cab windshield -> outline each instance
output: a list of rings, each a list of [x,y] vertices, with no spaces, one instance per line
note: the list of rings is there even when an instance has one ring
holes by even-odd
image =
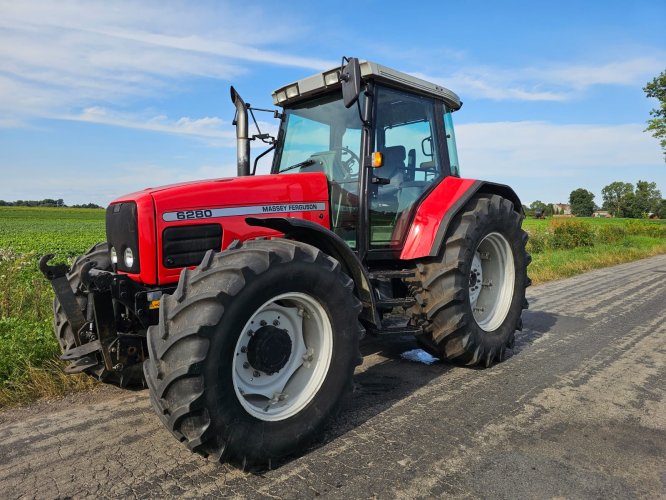
[[[345,108],[340,94],[335,94],[309,101],[299,106],[285,110],[285,117],[281,126],[282,148],[276,163],[275,173],[323,172],[332,181],[341,182],[358,176],[361,133],[362,126],[356,106]]]
[[[280,132],[280,142],[272,173],[286,173],[323,172],[329,180],[330,212],[331,216],[330,225],[332,230],[352,248],[356,248],[357,240],[358,206],[361,135],[362,124],[356,106],[344,108],[341,93],[337,92],[285,110]]]

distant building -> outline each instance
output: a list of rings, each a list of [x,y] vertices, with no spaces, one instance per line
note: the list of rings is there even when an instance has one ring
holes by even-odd
[[[571,210],[571,208],[569,204],[555,203],[557,204],[552,204],[553,212],[556,215],[572,215]]]
[[[602,210],[598,210],[592,213],[593,217],[600,218],[610,218],[612,217],[610,213],[607,211]]]

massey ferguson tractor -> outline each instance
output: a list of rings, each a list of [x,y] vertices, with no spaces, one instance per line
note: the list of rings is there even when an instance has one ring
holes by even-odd
[[[54,325],[69,372],[83,372],[120,387],[148,387],[153,408],[169,431],[193,452],[244,467],[270,467],[271,462],[300,452],[320,436],[343,396],[351,392],[354,368],[362,362],[358,344],[363,336],[414,336],[423,348],[439,358],[462,364],[488,366],[503,359],[522,323],[527,275],[526,233],[521,229],[522,205],[511,187],[460,176],[451,114],[462,106],[458,96],[448,89],[368,61],[344,58],[341,66],[285,86],[272,93],[280,124],[276,139],[260,132],[250,136],[248,117],[256,111],[231,88],[238,145],[238,176],[152,188],[117,198],[106,210],[106,242],[96,245],[71,265],[49,265],[50,254],[42,258],[39,267],[55,288]],[[273,155],[271,175],[255,175],[250,169],[250,143],[253,139],[270,143]]]

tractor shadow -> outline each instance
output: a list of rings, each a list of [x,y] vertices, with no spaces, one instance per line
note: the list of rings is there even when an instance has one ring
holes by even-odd
[[[367,336],[361,343],[361,351],[364,361],[355,373],[353,395],[342,402],[339,414],[330,424],[321,439],[305,452],[272,464],[272,470],[277,469],[297,459],[305,457],[317,449],[347,434],[406,398],[435,379],[441,377],[446,377],[449,372],[460,367],[446,361],[438,361],[430,365],[401,359],[401,354],[412,349],[416,349],[420,347],[412,336],[381,339]],[[521,351],[527,349],[558,322],[558,315],[537,311],[524,311],[524,331],[516,331],[516,342],[514,348],[507,350],[505,360],[519,355]],[[470,371],[482,370],[486,368],[470,367]]]
[[[509,352],[509,357],[517,355],[522,351],[530,347],[543,336],[554,329],[560,324],[562,327],[564,323],[569,323],[570,318],[549,312],[536,310],[525,310],[522,315],[523,327],[522,331],[517,331],[515,338],[515,345]]]

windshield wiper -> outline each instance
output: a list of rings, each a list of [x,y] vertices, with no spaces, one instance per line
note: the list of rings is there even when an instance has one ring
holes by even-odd
[[[308,159],[306,160],[290,166],[279,172],[280,173],[284,173],[284,172],[298,168],[304,167],[312,165],[316,163],[316,161],[312,159]]]

